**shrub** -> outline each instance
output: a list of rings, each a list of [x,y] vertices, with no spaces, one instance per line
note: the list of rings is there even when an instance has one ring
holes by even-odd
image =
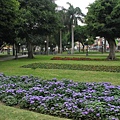
[[[11,95],[7,96],[4,98],[3,97],[2,103],[3,101],[6,105],[10,106],[17,105],[18,101],[17,103],[17,99],[13,96],[9,96]]]

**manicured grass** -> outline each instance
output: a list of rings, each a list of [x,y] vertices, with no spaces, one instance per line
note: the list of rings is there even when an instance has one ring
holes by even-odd
[[[72,70],[50,69],[35,69],[35,70],[30,68],[26,69],[27,68],[21,68],[20,66],[26,65],[32,63],[36,63],[40,62],[45,63],[54,63],[71,64],[75,64],[92,65],[103,65],[112,66],[112,65],[116,66],[120,66],[120,61],[67,61],[61,60],[63,61],[57,60],[49,60],[54,56],[46,56],[42,55],[44,56],[35,56],[35,59],[22,58],[22,59],[6,61],[0,62],[0,72],[2,72],[7,75],[31,75],[41,77],[45,79],[49,79],[54,78],[60,79],[64,78],[71,79],[75,81],[90,82],[107,82],[111,82],[113,84],[120,85],[120,74],[118,73],[103,72],[89,71]]]
[[[71,119],[67,119],[55,117],[47,115],[44,115],[42,114],[29,111],[20,109],[19,108],[15,108],[3,105],[4,104],[0,104],[0,120],[69,120]]]
[[[37,68],[39,69],[35,69],[27,68],[29,69],[19,67],[25,65],[32,63],[36,63],[40,62],[45,63],[51,63],[74,64],[91,65],[95,65],[120,66],[120,61],[67,61],[61,60],[63,61],[53,60],[49,60],[54,56],[50,55],[52,56],[39,55],[41,56],[35,56],[35,59],[22,58],[17,60],[1,61],[0,62],[0,72],[4,73],[6,75],[31,75],[43,78],[44,79],[53,79],[51,78],[64,79],[62,78],[70,79],[74,81],[89,82],[111,82],[111,83],[116,85],[120,85],[120,74],[118,73],[105,72],[87,71],[74,70],[48,69],[43,69]],[[58,119],[59,120],[59,118],[49,117],[51,116],[42,115],[37,113],[21,110],[14,108],[8,107],[1,104],[0,105],[0,120],[36,120],[34,119],[41,120],[54,120]],[[93,58],[106,58],[107,55],[101,55],[103,56],[97,55],[91,55],[87,57]],[[85,55],[73,55],[75,56],[70,56],[73,57],[86,57]],[[119,55],[118,53],[118,58],[120,58]],[[61,120],[65,120],[67,119],[63,119]],[[58,56],[57,54],[56,56]]]

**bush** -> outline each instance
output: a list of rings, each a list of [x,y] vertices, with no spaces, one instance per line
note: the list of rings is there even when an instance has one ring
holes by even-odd
[[[17,103],[17,99],[13,96],[9,96],[11,95],[7,96],[4,98],[3,97],[2,103],[3,101],[6,105],[10,106],[17,105],[18,101]]]

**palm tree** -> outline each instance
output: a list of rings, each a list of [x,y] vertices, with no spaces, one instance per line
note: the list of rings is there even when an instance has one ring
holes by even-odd
[[[67,23],[68,27],[69,25],[70,34],[71,32],[72,43],[72,47],[71,54],[75,53],[74,52],[74,26],[78,25],[78,20],[82,22],[83,24],[84,20],[85,15],[84,15],[79,7],[74,8],[73,4],[72,6],[69,2],[66,3],[70,6],[69,7],[66,11],[67,17],[67,21],[66,19]]]
[[[60,6],[58,6],[58,10],[57,12],[59,16],[60,23],[59,24],[60,24],[60,30],[59,30],[59,33],[56,35],[59,36],[59,49],[60,49],[60,52],[62,54],[62,43],[63,41],[62,41],[62,38],[64,36],[63,31],[65,33],[66,32],[66,29],[65,29],[66,28],[66,19],[67,18],[66,15],[68,15],[66,14],[66,11],[64,7],[60,7]],[[58,35],[59,34],[59,35]]]

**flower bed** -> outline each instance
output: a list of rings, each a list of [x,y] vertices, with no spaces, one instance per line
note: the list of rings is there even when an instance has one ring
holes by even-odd
[[[120,72],[120,66],[108,66],[100,65],[102,66],[98,65],[87,65],[73,64],[64,64],[50,63],[32,63],[34,64],[30,64],[22,66],[22,67],[26,68],[30,68],[34,69],[38,68],[45,69],[63,69],[72,70],[76,70],[91,71],[96,71],[111,72]]]
[[[15,106],[13,105],[18,105],[22,108],[24,108],[45,114],[49,114],[51,115],[69,118],[71,118],[75,120],[119,120],[120,118],[120,86],[116,86],[112,85],[109,83],[90,83],[74,82],[70,80],[63,80],[59,81],[54,78],[55,79],[49,80],[44,80],[30,76],[5,76],[4,74],[0,74],[0,101],[4,102],[6,105]]]
[[[50,59],[53,60],[72,60],[83,61],[81,60],[86,61],[106,61],[108,59],[104,59],[94,58],[82,58],[70,57],[54,57]]]

